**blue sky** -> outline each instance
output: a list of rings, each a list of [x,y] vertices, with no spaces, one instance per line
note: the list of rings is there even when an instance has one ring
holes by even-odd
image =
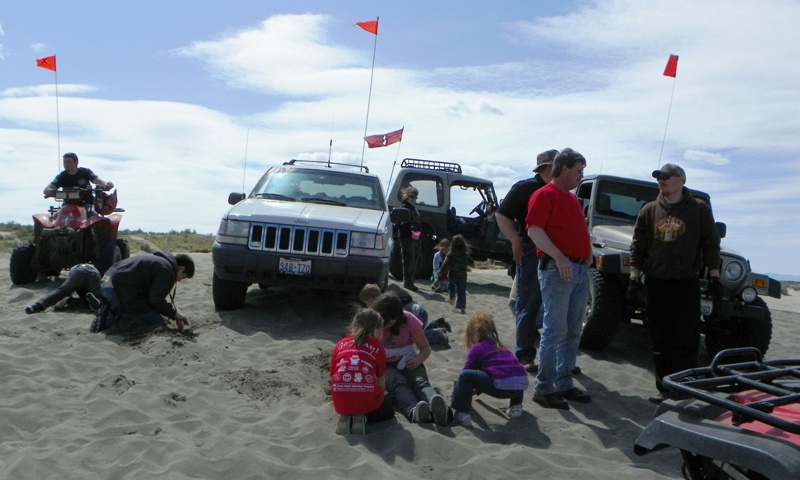
[[[799,2],[788,0],[757,2],[735,0],[427,2],[308,1],[274,2],[235,0],[224,2],[168,1],[110,2],[88,1],[39,1],[35,12],[24,2],[5,2],[0,9],[0,158],[10,175],[0,178],[0,221],[31,222],[30,214],[48,209],[40,191],[60,169],[60,153],[76,151],[82,164],[118,186],[124,228],[157,231],[193,229],[201,233],[215,232],[230,191],[249,190],[266,167],[293,158],[327,159],[330,138],[335,161],[360,163],[375,36],[352,25],[380,17],[368,134],[384,133],[406,127],[402,144],[366,151],[365,163],[387,183],[394,160],[411,157],[461,162],[467,173],[492,178],[501,198],[515,181],[528,177],[538,151],[570,146],[587,156],[587,173],[609,173],[645,179],[659,163],[676,162],[687,170],[688,186],[710,192],[717,220],[728,223],[727,246],[746,254],[755,271],[800,275],[800,61]],[[35,66],[35,58],[57,54],[58,102],[55,95],[56,75]],[[676,80],[662,75],[669,53],[681,55]]]

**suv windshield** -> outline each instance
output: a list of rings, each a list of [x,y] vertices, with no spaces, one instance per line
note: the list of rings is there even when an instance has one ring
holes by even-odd
[[[324,170],[280,167],[270,170],[257,184],[251,196],[261,198],[326,204],[376,210],[385,210],[384,200],[379,183],[375,177]]]

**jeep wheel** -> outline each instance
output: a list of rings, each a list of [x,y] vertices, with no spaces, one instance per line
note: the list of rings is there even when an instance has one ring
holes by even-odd
[[[101,276],[103,276],[109,268],[122,259],[122,255],[119,246],[115,243],[104,246],[96,262],[96,266]]]
[[[720,351],[724,349],[740,347],[755,347],[765,356],[771,340],[772,328],[771,315],[765,302],[762,298],[758,298],[753,302],[754,306],[763,307],[766,311],[766,317],[762,320],[736,317],[730,317],[726,319],[721,319],[721,325],[705,333],[705,344],[708,355],[712,358]]]
[[[13,284],[17,285],[30,283],[36,280],[38,272],[31,267],[35,252],[35,246],[30,243],[20,243],[13,250],[10,259],[10,275]]]
[[[619,282],[615,276],[603,274],[595,268],[589,268],[590,292],[580,345],[583,348],[600,350],[608,346],[614,339],[622,318],[622,306],[624,302],[624,296]]]
[[[219,310],[235,310],[240,308],[244,305],[247,292],[249,285],[245,283],[227,280],[220,278],[214,273],[212,279],[212,294],[215,307]]]

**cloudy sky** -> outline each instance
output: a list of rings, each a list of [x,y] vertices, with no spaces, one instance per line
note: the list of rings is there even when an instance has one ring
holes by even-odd
[[[129,2],[42,0],[33,12],[26,2],[6,2],[0,10],[0,158],[7,174],[0,178],[0,220],[31,224],[30,214],[48,209],[40,192],[59,170],[61,153],[73,151],[102,178],[116,183],[124,213],[123,228],[157,231],[193,229],[200,233],[215,233],[230,191],[248,191],[268,166],[294,158],[328,159],[330,139],[334,161],[361,163],[364,134],[386,133],[405,126],[403,143],[364,151],[364,163],[387,184],[395,160],[411,157],[461,162],[467,173],[492,178],[501,198],[516,180],[528,177],[538,151],[571,146],[588,158],[587,172],[626,175],[645,180],[660,163],[673,162],[685,167],[690,187],[710,192],[717,220],[728,223],[728,236],[722,243],[748,256],[754,271],[800,275],[800,29],[800,3],[793,0],[742,1],[738,0],[476,1],[400,2],[297,0],[290,2],[243,0],[216,2],[144,0]],[[58,73],[35,67],[35,58],[57,54]],[[676,79],[662,75],[669,54],[680,55]],[[378,38],[353,23],[381,18]],[[368,125],[366,124],[373,50],[377,38]]]

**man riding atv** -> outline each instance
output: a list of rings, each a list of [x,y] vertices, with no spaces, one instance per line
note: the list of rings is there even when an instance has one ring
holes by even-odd
[[[63,162],[64,170],[57,175],[50,184],[47,185],[44,190],[44,198],[49,198],[54,196],[57,188],[78,188],[85,189],[91,183],[101,186],[106,190],[112,189],[115,185],[111,182],[107,182],[99,178],[91,169],[77,166],[79,162],[78,157],[75,153],[70,152],[63,154]],[[64,204],[76,204],[86,206],[87,217],[95,214],[92,208],[94,204],[94,199],[90,188],[86,190],[79,200],[65,199]]]

